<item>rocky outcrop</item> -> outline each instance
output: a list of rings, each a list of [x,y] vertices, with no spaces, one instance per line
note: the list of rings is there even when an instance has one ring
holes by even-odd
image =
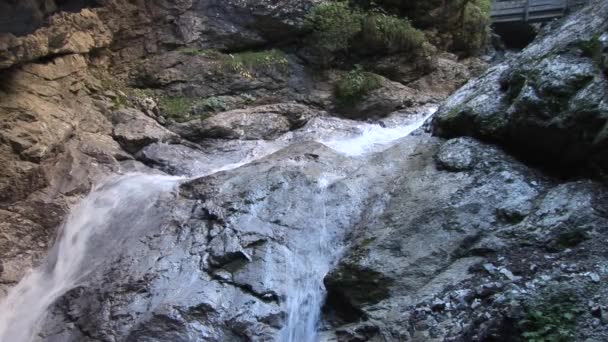
[[[179,142],[178,136],[160,125],[154,120],[144,115],[143,113],[133,109],[122,109],[112,114],[113,128],[113,138],[120,143],[124,150],[130,153],[135,153],[148,145],[159,142],[164,143],[175,143]]]
[[[392,81],[378,75],[374,75],[379,79],[379,84],[378,88],[371,91],[355,101],[356,102],[343,105],[338,104],[337,109],[343,116],[354,119],[377,119],[385,117],[398,110],[419,106],[431,101],[428,95],[417,91],[400,83]]]
[[[605,19],[608,12],[608,3],[596,0],[592,5],[561,22],[555,31],[544,35],[521,53],[492,68],[482,77],[471,82],[451,96],[438,112],[433,125],[434,134],[445,137],[467,135],[504,144],[526,157],[544,163],[573,169],[590,167],[604,169],[608,166],[606,159],[606,134],[604,129],[608,113],[605,103],[608,95],[605,57],[608,23]]]
[[[121,340],[150,340],[221,341],[272,340],[278,335],[286,320],[286,300],[298,285],[301,277],[329,266],[323,251],[334,253],[353,219],[348,213],[361,209],[366,192],[359,185],[342,183],[343,176],[354,171],[355,163],[316,142],[294,146],[246,166],[183,183],[177,198],[160,202],[153,206],[158,209],[157,219],[142,225],[133,224],[126,240],[124,234],[117,234],[115,254],[90,252],[87,263],[100,263],[89,279],[97,280],[73,290],[58,302],[41,336],[47,340],[73,341],[114,339]],[[104,312],[122,312],[111,320],[106,320]],[[333,209],[323,214],[326,207]]]
[[[60,13],[51,17],[49,27],[41,28],[34,33],[23,37],[16,37],[12,35],[0,33],[0,69],[7,68],[15,64],[33,61],[45,57],[51,57],[56,55],[75,54],[85,54],[97,49],[108,47],[112,40],[112,33],[94,12],[86,9],[78,13]]]
[[[207,139],[238,139],[251,140],[264,139],[269,140],[278,138],[282,134],[301,127],[313,117],[320,115],[320,112],[296,103],[282,103],[255,107],[219,113],[210,118],[203,120],[197,120],[171,126],[170,129],[187,139],[195,142]]]
[[[98,0],[65,0],[61,1],[49,0],[24,0],[20,1],[7,1],[0,3],[0,33],[7,33],[19,36],[30,34],[44,25],[47,18],[52,14],[59,11],[73,12],[77,12],[86,7],[93,7],[99,5]]]

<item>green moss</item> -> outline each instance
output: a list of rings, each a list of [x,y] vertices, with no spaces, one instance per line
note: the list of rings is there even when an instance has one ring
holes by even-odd
[[[468,54],[479,54],[487,44],[489,31],[491,4],[491,0],[460,0],[461,4],[461,14],[459,19],[453,27],[454,31],[455,45],[456,48]]]
[[[197,103],[196,104],[197,109],[212,113],[229,110],[228,106],[224,100],[220,97],[211,97],[204,99]]]
[[[337,82],[334,89],[334,93],[337,103],[341,106],[348,106],[356,104],[360,101],[372,91],[381,87],[381,80],[377,75],[367,72],[365,72],[361,66],[358,66]]]
[[[410,51],[420,49],[425,41],[425,37],[422,32],[414,28],[408,20],[396,17],[378,13],[373,13],[363,17],[362,24],[361,38],[359,41],[364,48],[368,50],[378,50],[384,52],[393,53],[403,51]]]
[[[194,99],[182,96],[169,96],[160,98],[159,104],[161,108],[168,118],[170,118],[178,122],[188,121],[192,117],[191,111],[195,101]]]
[[[182,96],[167,96],[159,98],[159,105],[165,115],[169,118],[177,122],[185,122],[197,119],[204,119],[218,112],[224,111],[229,109],[227,104],[222,97],[212,97],[201,99]]]
[[[176,50],[179,52],[187,55],[194,56],[215,57],[220,57],[224,54],[216,50],[212,49],[201,49],[190,47],[183,47]]]
[[[526,342],[566,342],[573,341],[577,319],[584,310],[581,308],[580,299],[576,294],[571,291],[566,289],[553,292],[552,290],[546,290],[537,301],[524,307],[525,312],[525,316],[523,320],[519,322],[519,327],[522,331],[521,336]]]
[[[343,51],[348,49],[350,45],[350,41],[361,31],[361,13],[353,9],[345,2],[329,2],[320,4],[312,8],[311,12],[306,17],[306,25],[312,32],[311,41],[316,48],[332,52]]]
[[[582,41],[578,43],[578,47],[581,49],[583,56],[591,58],[600,70],[604,71],[608,70],[608,62],[604,56],[602,50],[603,50],[599,35],[596,34],[590,39],[586,41]]]
[[[270,50],[250,52],[245,52],[228,55],[224,62],[225,67],[226,67],[233,71],[248,77],[252,77],[256,74],[262,72],[276,71],[284,73],[288,71],[289,67],[289,61],[286,56],[282,51],[275,49]]]
[[[125,96],[120,94],[113,98],[112,97],[112,101],[115,107],[119,109],[122,108],[126,107],[128,104],[128,98]]]

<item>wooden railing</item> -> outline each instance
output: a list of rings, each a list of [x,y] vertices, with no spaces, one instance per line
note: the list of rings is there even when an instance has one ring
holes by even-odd
[[[571,10],[582,6],[588,2],[588,0],[493,0],[491,16],[493,23],[514,22],[538,22],[547,21],[556,18],[562,17]]]

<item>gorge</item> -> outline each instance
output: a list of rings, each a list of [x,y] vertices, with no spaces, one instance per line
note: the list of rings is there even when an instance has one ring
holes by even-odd
[[[599,341],[608,340],[608,250],[608,194],[605,183],[608,112],[608,0],[593,0],[584,8],[544,25],[533,42],[520,52],[497,53],[490,45],[489,1],[378,1],[158,0],[34,1],[0,3],[0,161],[0,342],[57,341],[279,341],[283,342],[354,341]]]

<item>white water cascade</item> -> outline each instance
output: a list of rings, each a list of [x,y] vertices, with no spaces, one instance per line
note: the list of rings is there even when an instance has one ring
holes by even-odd
[[[45,261],[40,267],[30,272],[10,291],[0,306],[0,342],[26,342],[31,340],[41,319],[43,319],[48,307],[63,294],[81,284],[82,279],[86,277],[87,273],[95,269],[95,264],[84,263],[91,248],[97,248],[96,253],[101,254],[99,249],[103,248],[110,252],[113,247],[119,246],[119,239],[112,241],[104,240],[105,244],[94,244],[94,240],[104,235],[113,235],[128,234],[128,230],[144,225],[156,216],[150,214],[152,207],[160,197],[173,191],[178,177],[142,175],[129,175],[109,179],[106,183],[94,189],[80,204],[73,208],[69,216],[58,232],[58,236]],[[129,223],[124,226],[115,226],[120,221]],[[145,211],[146,215],[137,215]]]
[[[73,208],[69,216],[59,230],[56,240],[45,261],[21,280],[0,303],[0,342],[30,342],[37,333],[49,307],[64,294],[85,282],[86,276],[96,268],[95,258],[90,261],[87,257],[93,249],[96,255],[107,255],[120,248],[128,248],[120,243],[133,234],[140,234],[152,220],[162,220],[163,213],[154,208],[157,201],[173,199],[178,184],[187,178],[156,175],[131,174],[113,177],[93,189],[89,195]],[[429,106],[422,113],[396,116],[386,119],[383,125],[364,123],[329,117],[317,118],[298,131],[291,132],[273,142],[257,141],[256,148],[243,159],[235,163],[232,157],[225,164],[213,170],[196,170],[199,176],[234,168],[263,157],[288,145],[308,140],[315,140],[347,156],[359,157],[386,149],[396,140],[408,135],[423,124],[436,108]],[[293,275],[289,295],[284,305],[288,314],[286,325],[277,340],[283,342],[311,342],[318,341],[317,333],[321,307],[325,296],[323,280],[338,253],[337,247],[323,228],[318,240],[306,246],[299,246],[291,263],[299,265],[285,271],[298,269],[304,271]],[[327,178],[319,179],[316,199],[319,212],[314,213],[323,226],[326,213],[325,190],[331,178],[330,174]]]

